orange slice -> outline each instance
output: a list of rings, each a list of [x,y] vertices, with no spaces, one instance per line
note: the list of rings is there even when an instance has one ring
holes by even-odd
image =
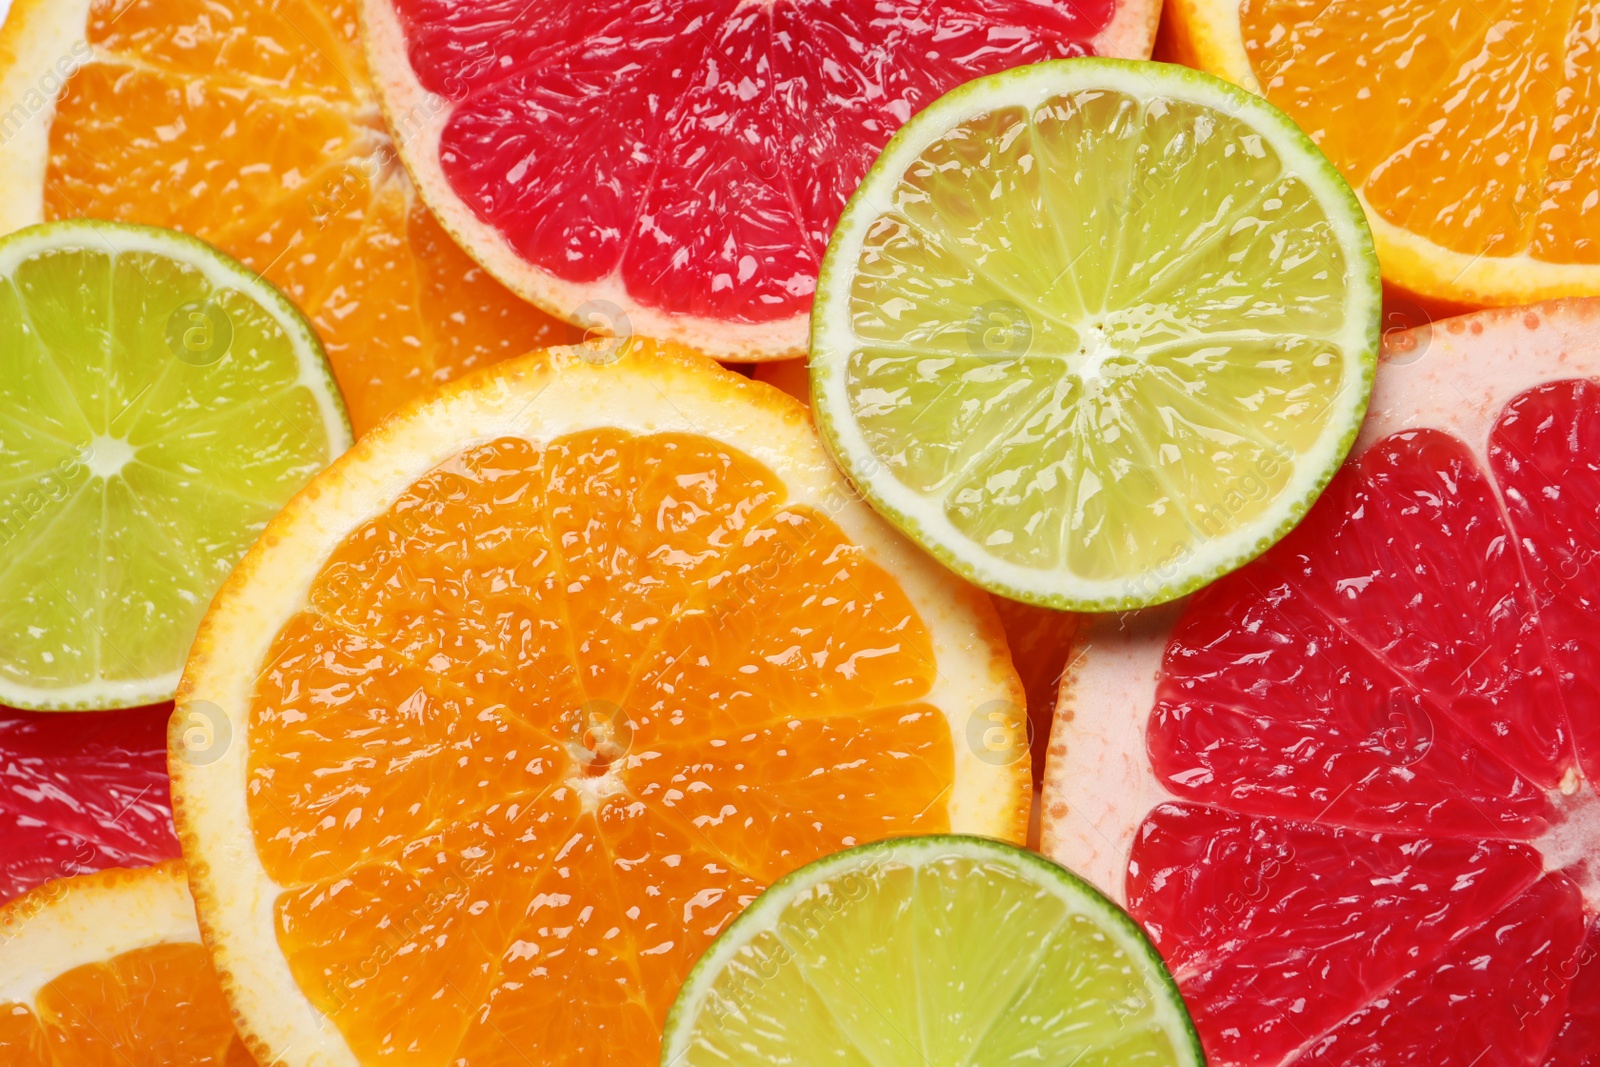
[[[195,644],[173,718],[226,722],[232,745],[191,760],[182,732],[171,735],[175,817],[209,942],[244,1029],[289,1063],[657,1063],[660,1027],[682,980],[708,942],[767,884],[820,855],[881,838],[950,830],[1021,841],[1029,803],[1026,760],[994,761],[967,737],[996,708],[1020,706],[1023,695],[990,604],[890,530],[853,494],[827,458],[801,404],[674,346],[640,342],[547,351],[499,366],[424,399],[370,433],[284,510],[219,594]]]
[[[1355,187],[1368,214],[1386,281],[1417,295],[1459,306],[1509,305],[1600,290],[1600,137],[1595,136],[1600,117],[1600,1],[1483,4],[1473,0],[1402,0],[1392,3],[1330,3],[1325,0],[1168,0],[1163,45],[1170,57],[1230,79],[1276,103],[1309,133]]]
[[[255,1062],[232,1026],[227,1005],[200,937],[181,862],[172,861],[153,867],[112,870],[49,882],[0,909],[0,1061],[11,1067],[90,1067],[94,1065],[160,1064],[164,1067],[253,1067]]]
[[[333,0],[15,0],[0,32],[0,97],[11,109],[0,113],[0,234],[49,219],[85,216],[173,227],[202,237],[262,274],[299,304],[324,341],[358,434],[413,395],[475,367],[568,338],[568,328],[517,299],[463,254],[420,204],[385,131],[357,40],[354,4]]]

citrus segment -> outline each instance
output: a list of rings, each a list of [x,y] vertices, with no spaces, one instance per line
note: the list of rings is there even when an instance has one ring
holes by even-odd
[[[6,844],[0,855],[0,904],[53,879],[115,867],[144,865],[176,857],[180,852],[172,829],[165,759],[165,733],[170,705],[66,717],[0,709],[0,837]]]
[[[966,577],[1006,596],[1058,607],[1100,609],[1168,600],[1253,556],[1292,526],[1344,456],[1364,406],[1377,337],[1379,292],[1369,239],[1348,189],[1328,164],[1280,114],[1217,80],[1159,65],[1078,59],[1020,69],[968,84],[922,112],[893,140],[845,213],[823,269],[810,368],[822,428],[835,456],[877,506]]]
[[[0,356],[0,374],[16,383],[0,401],[7,473],[0,481],[0,532],[7,547],[0,583],[0,697],[14,705],[39,708],[135,706],[171,697],[191,637],[215,589],[280,505],[349,443],[348,423],[321,349],[308,325],[279,292],[200,241],[169,231],[100,222],[67,222],[27,228],[0,241],[0,329],[12,342]]]
[[[789,1],[750,6],[730,0],[641,4],[594,0],[555,9],[500,2],[463,7],[434,0],[372,0],[364,4],[369,59],[390,121],[419,135],[399,139],[399,151],[427,201],[476,258],[519,293],[576,322],[590,302],[602,302],[643,334],[682,340],[721,358],[760,359],[800,353],[820,255],[842,207],[891,133],[938,94],[974,76],[1042,59],[1090,53],[1148,57],[1158,6],[1145,0],[1098,0],[1068,5],[976,0],[939,4]]]
[[[666,1009],[700,951],[763,886],[818,856],[868,840],[956,827],[1020,840],[1027,828],[1026,765],[995,766],[967,744],[967,720],[989,704],[1023,699],[991,608],[879,524],[836,477],[798,404],[674,348],[637,341],[546,352],[462,383],[385,424],[293,502],[221,596],[194,657],[179,712],[214,707],[241,740],[214,763],[187,761],[175,732],[172,765],[181,834],[230,993],[254,1034],[290,1062],[492,1062],[513,1050],[553,1062],[653,1062]],[[247,863],[222,857],[248,841]]]
[[[1386,279],[1413,293],[1462,305],[1508,304],[1595,291],[1600,251],[1589,209],[1600,195],[1593,162],[1600,145],[1594,136],[1600,96],[1594,38],[1600,7],[1588,0],[1557,3],[1406,2],[1382,7],[1283,0],[1175,0],[1168,12],[1174,57],[1229,78],[1283,107],[1324,149],[1356,188],[1372,221]]]
[[[1087,1064],[1198,1064],[1199,1048],[1177,991],[1154,951],[1125,915],[1077,878],[1030,853],[980,838],[937,836],[867,845],[817,861],[775,884],[717,940],[687,980],[669,1019],[661,1063],[705,1064],[781,1061],[799,1054],[804,1063],[993,1065],[1022,1059]]]
[[[468,369],[567,338],[566,328],[511,295],[461,252],[417,200],[380,118],[359,45],[354,5],[339,0],[228,0],[224,3],[153,0],[16,0],[0,34],[0,88],[20,106],[5,117],[2,229],[82,215],[173,227],[204,237],[281,287],[311,318],[329,353],[359,432],[405,400]]]
[[[1600,1009],[1590,944],[1600,927],[1600,890],[1591,865],[1600,848],[1600,804],[1593,790],[1595,727],[1588,687],[1597,482],[1591,456],[1600,400],[1594,302],[1557,303],[1457,319],[1392,339],[1356,453],[1298,528],[1262,557],[1171,612],[1092,632],[1063,690],[1045,785],[1044,848],[1125,898],[1175,971],[1213,1063],[1330,1065],[1403,1062],[1573,1065]]]
[[[49,882],[0,909],[0,927],[6,939],[0,949],[0,1053],[15,1067],[86,1067],[127,1062],[129,1052],[172,1067],[252,1067],[256,1062],[232,1027],[227,1004],[200,938],[181,863],[175,861],[148,868],[120,869]]]

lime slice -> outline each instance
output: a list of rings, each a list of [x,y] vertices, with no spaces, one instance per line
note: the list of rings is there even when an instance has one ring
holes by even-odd
[[[664,1067],[786,1064],[849,1067],[981,1067],[1022,1062],[1080,1067],[1204,1065],[1198,1039],[1177,988],[1160,958],[1133,920],[1087,883],[1037,854],[981,837],[934,836],[898,839],[851,849],[817,861],[774,884],[715,941],[688,977],[667,1019],[661,1062]]]
[[[1076,58],[1024,67],[969,83],[934,102],[894,136],[842,215],[823,263],[812,320],[811,377],[821,427],[836,458],[877,509],[959,573],[995,593],[1060,609],[1115,610],[1169,601],[1250,560],[1291,529],[1326,485],[1353,441],[1368,399],[1379,340],[1380,284],[1370,233],[1352,190],[1307,137],[1270,104],[1216,78],[1166,64]]]
[[[32,226],[0,240],[0,703],[45,710],[124,707],[171,699],[201,615],[244,551],[287,499],[351,443],[350,425],[321,347],[308,323],[275,288],[208,245],[173,231],[95,221],[73,221]]]

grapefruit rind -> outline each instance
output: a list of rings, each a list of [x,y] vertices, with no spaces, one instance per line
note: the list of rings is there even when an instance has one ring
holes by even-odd
[[[200,936],[181,861],[173,860],[147,868],[116,869],[50,882],[7,904],[0,912],[0,1003],[34,1004],[42,987],[58,976],[80,966],[103,962],[124,953],[160,944],[199,944]]]
[[[452,101],[423,88],[411,66],[404,33],[392,0],[361,0],[361,19],[367,58],[381,105],[402,161],[423,200],[457,242],[497,280],[523,298],[583,328],[593,324],[575,319],[575,310],[588,301],[604,300],[623,311],[634,333],[660,340],[677,341],[726,362],[757,362],[805,356],[809,316],[803,313],[770,323],[746,323],[660,311],[636,302],[616,276],[592,283],[572,283],[529,264],[496,228],[480,219],[461,203],[440,166],[440,138],[452,114]],[[1159,21],[1160,4],[1141,0],[1123,0],[1113,18],[1091,42],[1098,54],[1141,59],[1149,58]]]
[[[1600,290],[1600,265],[1552,263],[1524,254],[1512,256],[1472,255],[1452,250],[1384,219],[1373,210],[1360,188],[1355,192],[1370,225],[1385,279],[1415,295],[1470,307],[1513,306],[1592,294]],[[1168,0],[1163,16],[1166,46],[1172,60],[1220,76],[1264,98],[1264,90],[1250,63],[1242,33],[1240,15],[1241,0]]]
[[[1178,799],[1164,788],[1152,769],[1145,734],[1169,637],[1180,615],[1179,604],[1100,620],[1083,635],[1063,677],[1052,729],[1042,794],[1041,851],[1084,876],[1119,903],[1126,903],[1125,875],[1135,836],[1146,815],[1159,804]],[[1483,470],[1488,470],[1488,434],[1507,403],[1529,388],[1555,379],[1600,378],[1600,351],[1592,341],[1600,325],[1600,299],[1555,301],[1533,307],[1496,309],[1389,336],[1367,418],[1351,457],[1392,433],[1425,428],[1441,431],[1463,443]]]
[[[845,209],[822,262],[812,320],[809,370],[817,420],[831,454],[878,511],[958,574],[990,592],[1044,607],[1085,613],[1124,611],[1173,601],[1259,556],[1299,523],[1339,468],[1356,437],[1367,407],[1380,340],[1381,293],[1377,259],[1362,211],[1349,186],[1311,140],[1274,105],[1214,76],[1170,65],[1101,58],[1082,58],[1033,64],[969,82],[931,104],[894,135]],[[1275,148],[1295,175],[1317,191],[1352,270],[1341,347],[1346,371],[1327,428],[1314,448],[1295,457],[1295,478],[1264,518],[1204,543],[1165,575],[1150,574],[1095,580],[1060,570],[1046,572],[998,559],[955,527],[935,501],[898,481],[873,453],[853,414],[847,386],[848,361],[855,342],[850,309],[851,282],[867,233],[887,205],[902,174],[934,142],[969,117],[1002,107],[1035,107],[1054,95],[1092,89],[1120,91],[1140,99],[1175,97],[1224,112],[1247,123]]]
[[[257,673],[280,629],[305,604],[313,581],[336,546],[427,472],[471,445],[509,435],[544,441],[598,426],[643,433],[696,433],[739,449],[779,473],[793,501],[821,509],[880,567],[895,576],[930,630],[939,676],[924,701],[943,709],[950,721],[956,767],[949,805],[950,824],[958,830],[1021,842],[1026,835],[1031,793],[1027,761],[996,767],[963,741],[966,713],[996,699],[1020,706],[1024,697],[1008,658],[998,619],[982,594],[964,586],[880,521],[852,492],[829,461],[800,403],[682,350],[637,338],[612,354],[604,344],[542,351],[483,370],[414,402],[367,434],[283,508],[218,593],[198,633],[179,689],[169,737],[174,814],[204,935],[242,1035],[294,1065],[358,1065],[341,1032],[300,992],[277,940],[274,904],[279,892],[254,848],[247,801],[248,719]],[[182,724],[199,701],[228,718],[234,744],[205,764],[185,759]]]
[[[85,35],[93,0],[14,0],[8,12],[0,17],[0,100],[7,101],[7,109],[0,112],[0,217],[0,232],[9,232],[44,221],[43,207],[49,152],[49,133],[59,93],[68,75],[93,55]]]
[[[685,1061],[699,1017],[715,979],[755,936],[776,929],[780,915],[804,892],[836,877],[889,862],[915,867],[954,857],[1001,864],[1030,880],[1042,894],[1054,895],[1076,914],[1089,918],[1130,960],[1140,965],[1147,988],[1154,993],[1155,1006],[1174,1047],[1184,1051],[1183,1067],[1203,1067],[1205,1061],[1198,1036],[1176,984],[1156,949],[1131,917],[1091,883],[1034,852],[982,837],[952,834],[922,836],[877,842],[848,849],[810,863],[773,884],[719,935],[690,972],[668,1016],[664,1030],[661,1064],[666,1067]],[[996,921],[1000,916],[971,913],[970,920],[977,925]]]
[[[266,312],[291,341],[299,364],[298,384],[314,396],[333,459],[350,446],[354,438],[349,416],[320,340],[302,313],[273,285],[201,240],[178,231],[149,226],[88,219],[75,219],[39,224],[0,237],[0,277],[9,276],[17,262],[40,252],[75,244],[112,253],[143,252],[166,257],[198,270],[216,288],[238,290]],[[31,688],[0,677],[0,704],[33,711],[75,711],[137,707],[172,699],[181,675],[181,668],[131,681],[98,681],[65,688]]]

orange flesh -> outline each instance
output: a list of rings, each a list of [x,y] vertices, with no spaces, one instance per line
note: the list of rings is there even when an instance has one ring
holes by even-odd
[[[32,1007],[18,1003],[0,1004],[0,1051],[9,1067],[127,1067],[131,1050],[139,1062],[177,1067],[252,1067],[256,1063],[234,1032],[227,1005],[205,949],[199,943],[175,943],[142,948],[65,972],[44,986]]]
[[[328,351],[358,434],[412,396],[478,366],[569,339],[567,327],[510,294],[463,253],[419,202],[393,151],[370,87],[357,38],[355,5],[337,0],[95,0],[87,33],[96,57],[65,84],[52,122],[44,210],[47,219],[91,216],[179,228],[209,240],[283,289],[313,321]]]
[[[1240,17],[1247,55],[1269,99],[1286,111],[1332,158],[1378,216],[1455,252],[1499,256],[1523,254],[1554,263],[1600,264],[1600,73],[1600,0],[1405,0],[1382,4],[1320,0],[1242,0]]]
[[[889,836],[946,831],[954,760],[948,719],[924,701],[935,679],[932,638],[895,580],[865,557],[824,514],[786,504],[783,482],[756,460],[698,436],[598,430],[575,433],[542,446],[507,437],[467,450],[413,485],[387,513],[350,534],[313,582],[308,608],[281,631],[256,689],[249,731],[249,817],[266,874],[287,888],[277,901],[278,940],[301,987],[366,1063],[656,1063],[662,1020],[691,964],[728,921],[774,878],[838,848]]]

